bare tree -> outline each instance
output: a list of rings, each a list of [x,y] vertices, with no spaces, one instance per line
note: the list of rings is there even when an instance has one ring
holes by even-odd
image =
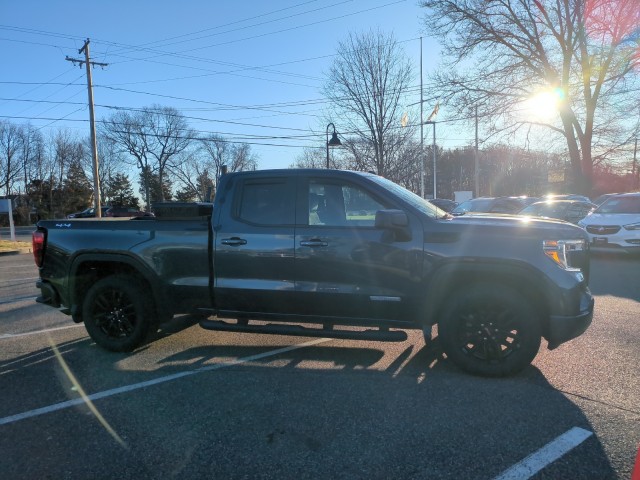
[[[122,111],[116,113],[106,120],[102,122],[101,131],[102,135],[119,146],[122,152],[128,154],[135,159],[135,165],[143,172],[148,173],[151,169],[151,162],[147,137],[144,117],[141,112],[136,112],[130,113]],[[150,192],[148,186],[150,182],[146,182],[145,197],[146,208],[150,208]]]
[[[301,154],[296,157],[294,163],[290,165],[290,168],[325,168],[326,162],[325,149],[313,148],[305,148]]]
[[[174,108],[170,107],[163,107],[159,105],[155,105],[144,109],[145,116],[147,117],[150,136],[150,146],[149,153],[155,160],[159,183],[162,185],[165,183],[165,175],[167,171],[168,162],[186,149],[195,138],[195,133],[189,128],[186,120],[183,115]],[[164,191],[160,188],[161,196],[160,201],[164,201]]]
[[[227,164],[230,152],[231,144],[219,135],[211,134],[200,139],[199,146],[199,152],[202,157],[204,157],[203,161],[206,169],[210,171],[214,179],[218,179],[221,174],[221,170],[223,165]]]
[[[215,181],[220,177],[222,166],[226,165],[228,172],[248,170],[254,170],[257,168],[258,160],[248,144],[238,144],[230,142],[218,135],[212,134],[200,139],[200,155],[204,157],[204,163],[211,172]]]
[[[42,178],[36,175],[38,168],[41,163],[45,148],[43,136],[39,130],[28,124],[22,127],[21,133],[22,137],[20,153],[19,155],[22,173],[22,179],[26,192],[26,187],[33,178]]]
[[[0,187],[5,189],[6,195],[10,195],[14,182],[18,179],[21,172],[21,165],[18,158],[22,145],[22,128],[9,121],[4,120],[0,120]]]
[[[100,196],[103,202],[110,197],[109,192],[112,188],[110,184],[122,175],[125,168],[126,163],[119,145],[111,138],[100,134],[97,138],[97,146],[99,163],[98,168],[99,181],[101,193]],[[90,138],[87,138],[84,143],[84,149],[85,155],[82,166],[87,178],[93,183],[93,159],[91,151]]]
[[[161,185],[165,183],[165,177],[170,160],[186,149],[195,137],[193,131],[189,129],[185,117],[173,108],[156,105],[132,113],[126,112],[118,112],[103,123],[102,133],[120,146],[123,152],[127,153],[135,159],[136,166],[140,169],[143,175],[156,174]],[[152,201],[149,188],[150,182],[148,178],[145,182],[145,206],[149,208]],[[159,189],[160,201],[164,201],[164,190]]]
[[[56,184],[60,186],[64,184],[68,169],[72,163],[80,164],[84,155],[84,150],[81,142],[77,139],[67,130],[58,130],[53,140],[54,158],[56,169]]]
[[[361,169],[374,170],[380,175],[389,176],[393,174],[398,146],[408,140],[413,134],[413,130],[400,128],[403,105],[402,100],[407,93],[412,76],[412,68],[394,37],[380,32],[371,32],[359,35],[350,35],[346,41],[339,43],[337,56],[330,70],[324,90],[325,94],[331,101],[335,109],[334,118],[339,118],[340,132],[350,131],[354,138],[343,143]]]
[[[241,171],[256,170],[258,164],[258,160],[255,154],[251,150],[251,145],[243,143],[237,144],[233,143],[231,148],[228,166],[228,171],[232,172]]]
[[[216,171],[215,167],[200,156],[197,151],[187,151],[179,155],[176,162],[172,164],[171,168],[173,173],[180,183],[182,187],[177,196],[184,201],[184,199],[195,199],[198,201],[209,201],[208,194],[213,194],[215,186],[211,173]]]
[[[623,127],[630,114],[638,115],[638,68],[640,64],[637,38],[632,37],[640,24],[640,11],[637,0],[423,0],[422,5],[428,10],[425,19],[428,34],[441,40],[447,61],[433,78],[435,88],[459,118],[473,118],[472,112],[477,106],[493,130],[512,133],[525,126],[542,125],[563,136],[569,154],[577,188],[589,194],[594,163],[610,149],[606,147],[629,138],[628,127],[625,136],[612,126]],[[541,91],[553,92],[558,100],[558,117],[556,122],[547,122],[532,118],[517,118],[517,112],[523,110],[525,103]]]
[[[178,193],[181,199],[195,198],[201,201],[209,200],[209,193],[214,194],[217,187],[217,183],[222,173],[223,165],[230,172],[256,169],[258,160],[248,144],[239,144],[230,142],[220,135],[211,134],[198,139],[197,148],[186,150],[169,165],[173,174],[180,182],[183,188]]]

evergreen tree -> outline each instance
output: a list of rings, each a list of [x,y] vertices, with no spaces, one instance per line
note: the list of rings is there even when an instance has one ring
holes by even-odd
[[[159,176],[157,173],[148,171],[148,169],[143,169],[140,175],[140,188],[139,192],[143,195],[148,191],[151,205],[146,205],[146,210],[149,210],[152,204],[156,202],[167,201],[172,201],[172,185],[170,180],[166,177],[164,177],[161,187]],[[148,190],[147,189],[146,179],[149,183]]]
[[[177,201],[182,202],[193,202],[197,200],[196,197],[196,192],[192,189],[188,187],[185,187],[185,188],[177,191],[175,196]]]
[[[81,210],[90,205],[93,197],[93,193],[91,185],[81,165],[80,161],[75,160],[70,163],[66,177],[63,182],[62,197],[62,201],[63,209],[68,212]]]
[[[128,176],[122,173],[117,173],[116,175],[109,179],[108,183],[105,189],[105,203],[117,205],[121,205],[132,206],[139,209],[139,199],[134,194],[133,188],[129,179]]]

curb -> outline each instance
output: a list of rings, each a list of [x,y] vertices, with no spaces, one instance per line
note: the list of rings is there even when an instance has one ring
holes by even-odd
[[[4,251],[0,252],[0,256],[16,255],[20,253],[20,251],[18,250],[11,250],[7,251]]]
[[[632,480],[640,480],[640,446],[639,446],[637,455],[635,465],[632,472],[631,479]]]

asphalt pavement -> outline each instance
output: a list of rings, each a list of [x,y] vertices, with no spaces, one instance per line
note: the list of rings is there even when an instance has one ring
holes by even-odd
[[[408,341],[396,343],[364,342],[204,331],[193,317],[179,315],[163,327],[150,343],[131,354],[116,354],[99,349],[70,317],[35,302],[37,270],[30,255],[14,255],[0,259],[0,479],[57,478],[164,479],[168,478],[355,479],[630,479],[640,440],[640,259],[596,255],[592,265],[591,287],[597,299],[593,324],[584,335],[549,352],[544,343],[532,366],[516,376],[503,379],[487,379],[463,374],[446,360],[436,340],[426,347],[420,332],[409,332]]]

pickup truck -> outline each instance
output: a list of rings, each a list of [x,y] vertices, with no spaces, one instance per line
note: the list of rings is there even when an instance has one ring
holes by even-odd
[[[587,234],[578,227],[564,222],[505,215],[468,214],[454,217],[389,180],[370,173],[335,170],[292,169],[229,173],[222,176],[213,204],[156,204],[156,216],[130,219],[40,220],[33,235],[33,250],[39,273],[37,301],[57,308],[85,326],[94,342],[111,351],[131,351],[143,344],[159,325],[179,313],[200,315],[200,326],[208,330],[380,341],[405,341],[409,329],[422,330],[428,343],[434,324],[446,358],[469,373],[501,377],[519,372],[533,361],[544,337],[550,350],[584,332],[592,320],[594,301],[588,287],[589,257]]]

